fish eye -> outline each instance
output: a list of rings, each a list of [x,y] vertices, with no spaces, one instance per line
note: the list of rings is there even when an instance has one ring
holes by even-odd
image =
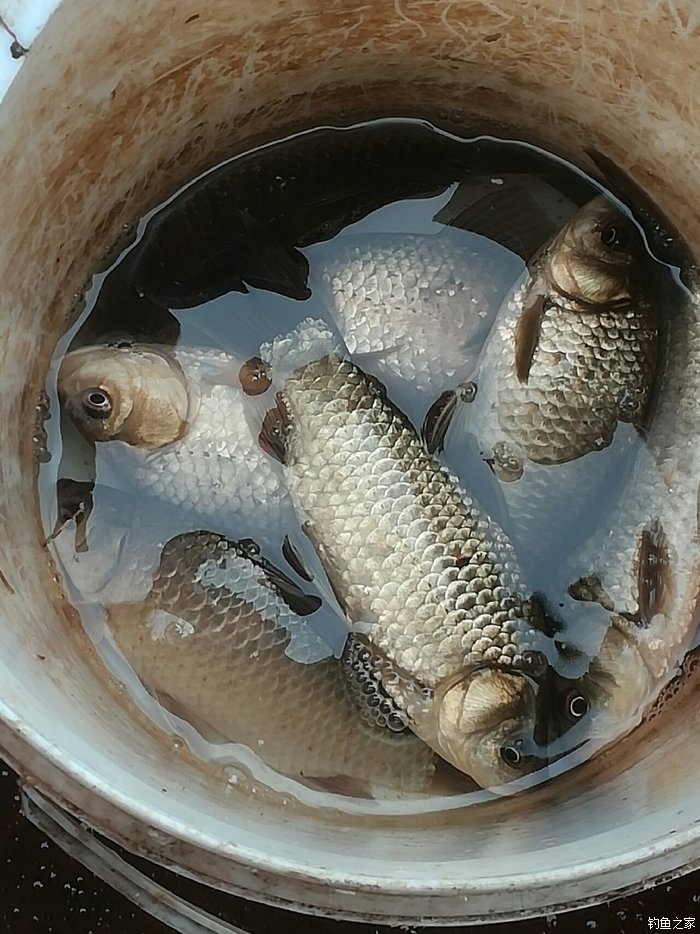
[[[624,248],[629,240],[629,233],[624,226],[620,226],[615,224],[609,224],[600,231],[600,240],[603,245],[611,249],[616,250]]]
[[[105,390],[97,387],[86,390],[83,396],[83,407],[87,415],[93,418],[107,418],[111,415],[113,408],[113,403],[110,394]]]
[[[589,708],[588,699],[581,693],[577,691],[570,691],[566,698],[566,709],[569,716],[574,720],[581,719],[588,712]]]
[[[499,752],[501,758],[506,765],[515,768],[522,762],[523,754],[516,744],[512,744],[501,745]]]

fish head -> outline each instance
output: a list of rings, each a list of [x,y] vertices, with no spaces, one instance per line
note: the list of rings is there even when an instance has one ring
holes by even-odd
[[[642,246],[640,237],[632,221],[603,196],[598,196],[578,211],[565,227],[558,233],[544,250],[538,264],[549,288],[566,297],[590,306],[606,306],[624,303],[631,299],[635,288]]]
[[[598,743],[625,733],[638,722],[648,702],[657,692],[663,673],[654,669],[634,631],[635,624],[614,616],[599,650],[588,671],[580,681],[582,690],[587,696],[590,708],[590,725],[587,731]]]
[[[550,666],[539,687],[534,738],[538,748],[545,750],[550,763],[561,761],[564,768],[570,768],[582,761],[581,749],[586,748],[584,759],[627,733],[637,725],[648,702],[658,689],[659,673],[650,668],[638,643],[628,630],[627,620],[616,626],[614,617],[600,647],[588,664],[584,673],[576,677],[566,677]]]
[[[536,690],[530,679],[524,674],[495,669],[483,668],[449,682],[435,691],[436,730],[436,748],[443,757],[484,787],[498,790],[542,767],[545,763],[537,754],[533,735],[536,709]]]
[[[181,438],[187,432],[190,401],[187,381],[180,367],[173,358],[153,348],[125,346],[109,347],[82,347],[67,354],[59,370],[58,391],[63,406],[84,436],[91,441],[119,440],[129,444],[151,449],[159,448]]]
[[[618,608],[599,575],[583,576],[567,588],[567,596],[574,599],[576,608],[573,629],[589,642],[585,648],[554,639],[555,657],[550,654],[550,665],[540,685],[535,739],[544,746],[557,742],[561,755],[571,751],[579,741],[591,742],[599,749],[634,728],[673,670],[678,649],[672,635],[679,610],[674,596],[679,592],[676,551],[672,548],[661,521],[656,517],[646,522],[635,534],[635,545],[628,553],[629,594]],[[694,632],[697,622],[692,611],[688,620]],[[602,526],[606,537],[611,534],[608,526]]]

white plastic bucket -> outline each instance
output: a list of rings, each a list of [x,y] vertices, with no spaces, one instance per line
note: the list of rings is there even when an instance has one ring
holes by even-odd
[[[0,81],[10,82],[0,104],[0,374],[0,747],[26,783],[123,846],[227,891],[304,911],[362,920],[449,923],[515,918],[573,907],[645,886],[700,865],[700,697],[697,667],[657,718],[600,759],[526,795],[439,814],[385,819],[261,803],[236,791],[158,735],[106,676],[65,599],[41,542],[32,459],[33,410],[51,352],[87,276],[127,224],[214,160],[259,140],[330,120],[387,115],[427,116],[447,124],[494,120],[574,154],[586,144],[596,147],[637,178],[700,254],[700,132],[697,5],[691,0],[583,5],[568,1],[384,0],[355,6],[339,0],[174,0],[125,0],[112,4],[63,0],[45,24],[41,3],[0,0],[0,14],[28,54],[11,58],[12,37],[0,30]]]

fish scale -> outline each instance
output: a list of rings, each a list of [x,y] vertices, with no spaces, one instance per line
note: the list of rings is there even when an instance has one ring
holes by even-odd
[[[289,442],[293,493],[307,521],[308,535],[321,545],[334,586],[354,622],[368,622],[373,642],[402,668],[430,687],[465,667],[485,662],[516,667],[524,662],[522,653],[536,642],[527,601],[521,595],[521,584],[509,544],[501,531],[479,515],[475,505],[450,474],[425,454],[413,430],[354,365],[332,354],[291,374],[283,391],[293,426]],[[333,417],[337,425],[331,440],[320,445],[317,427]],[[359,451],[367,452],[363,464],[355,458],[352,472],[347,472],[349,457]],[[433,637],[443,626],[449,634],[435,645]],[[496,624],[497,630],[484,636],[484,626]],[[381,502],[381,526],[375,514],[375,505]],[[416,657],[416,645],[424,642],[426,650]],[[426,482],[434,487],[426,494]]]
[[[398,379],[413,392],[438,393],[470,373],[503,295],[516,276],[517,261],[510,252],[469,233],[445,230],[433,235],[383,235],[346,237],[335,249],[330,259],[320,262],[321,297],[325,299],[350,355],[372,355],[377,376],[386,380]]]
[[[700,384],[700,308],[697,295],[678,290],[672,297],[674,320],[668,334],[667,364],[660,376],[656,406],[645,447],[636,459],[623,501],[617,505],[605,530],[592,536],[566,564],[570,582],[593,577],[613,605],[613,612],[602,614],[607,627],[601,647],[582,683],[592,698],[591,729],[609,740],[634,725],[675,671],[698,627],[697,582],[700,571],[700,548],[698,544],[698,515],[700,410],[698,388]],[[648,535],[657,528],[658,550],[649,547]]]
[[[439,192],[467,174],[464,144],[421,123],[405,121],[380,122],[349,128],[321,128],[302,134],[283,145],[263,146],[223,164],[186,188],[151,218],[132,260],[139,291],[170,308],[195,306],[234,289],[245,291],[252,285],[300,298],[308,297],[306,260],[296,248],[328,239],[350,224],[392,201]]]
[[[562,464],[609,444],[619,420],[641,425],[655,365],[657,329],[650,308],[643,302],[609,312],[583,313],[558,301],[549,303],[544,314],[538,343],[527,382],[521,384],[512,366],[498,366],[499,385],[497,409],[498,422],[507,436],[519,445],[532,462],[543,464]],[[528,284],[518,291],[509,305],[510,314],[499,327],[493,351],[512,356],[519,316]],[[493,354],[486,352],[483,367],[493,363]]]

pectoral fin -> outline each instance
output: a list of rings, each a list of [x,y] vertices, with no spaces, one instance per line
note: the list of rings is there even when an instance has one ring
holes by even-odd
[[[240,277],[244,283],[252,287],[271,291],[298,300],[308,299],[312,295],[308,286],[309,268],[308,261],[301,251],[281,241],[269,226],[259,221],[248,212],[240,211],[241,223],[245,233],[245,248],[239,265]]]
[[[442,451],[446,434],[456,410],[457,402],[457,394],[453,389],[442,393],[426,413],[421,430],[421,436],[427,451],[431,454]]]
[[[639,626],[647,628],[656,614],[663,613],[669,597],[672,584],[671,563],[667,538],[659,519],[655,518],[642,532],[637,562],[638,612],[632,616],[625,614],[620,614]]]
[[[595,575],[581,578],[568,588],[568,593],[574,600],[597,603],[609,612],[617,614],[619,629],[629,623],[638,628],[647,628],[655,616],[664,611],[671,593],[672,581],[672,565],[667,538],[659,519],[655,517],[642,531],[639,543],[636,565],[638,606],[635,611],[619,609],[603,587],[600,578]]]
[[[55,525],[51,533],[46,540],[47,543],[54,540],[71,520],[75,522],[75,542],[74,547],[76,553],[83,553],[88,551],[87,535],[87,522],[93,508],[93,501],[92,492],[94,488],[94,481],[77,481],[67,478],[60,478],[57,482],[57,499],[58,513]]]
[[[287,438],[290,426],[289,417],[285,406],[278,392],[277,405],[269,410],[264,417],[258,440],[261,448],[267,453],[281,463],[287,463]]]
[[[238,550],[261,569],[270,585],[287,604],[293,612],[300,616],[310,615],[320,608],[323,602],[320,597],[314,594],[307,594],[279,568],[262,555],[256,543],[248,538],[237,543]]]
[[[248,360],[239,368],[238,379],[242,389],[248,395],[254,396],[262,394],[268,389],[271,384],[269,364],[258,357],[254,356]]]
[[[246,211],[241,210],[228,218],[216,237],[212,236],[211,248],[203,250],[200,244],[183,244],[174,236],[172,224],[156,224],[144,241],[135,273],[138,291],[157,304],[172,309],[196,307],[233,291],[247,293],[250,288],[259,288],[298,300],[307,299],[311,293],[308,287],[309,268],[307,258],[298,249],[283,240],[278,232]],[[182,236],[193,234],[187,225]]]
[[[533,287],[527,303],[525,305],[516,325],[515,336],[515,372],[520,383],[527,383],[535,352],[538,346],[545,305],[544,295],[538,289]]]

